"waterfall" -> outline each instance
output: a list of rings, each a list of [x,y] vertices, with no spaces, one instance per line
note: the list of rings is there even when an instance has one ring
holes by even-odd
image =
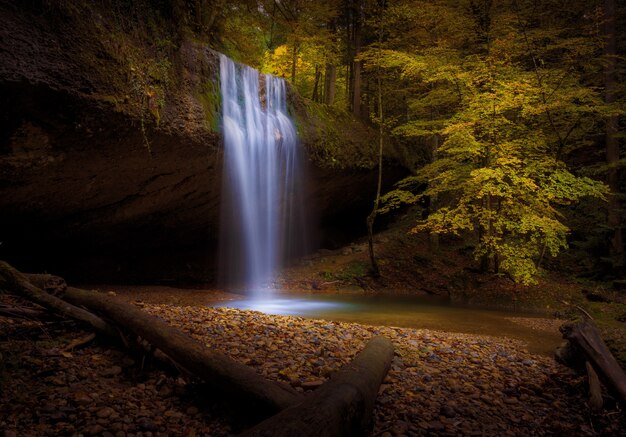
[[[253,68],[235,63],[224,55],[220,55],[220,82],[222,102],[222,127],[224,142],[222,202],[220,248],[220,268],[222,279],[229,286],[243,287],[256,296],[273,289],[273,275],[289,257],[303,249],[304,227],[302,177],[302,163],[295,126],[288,115],[286,100],[286,85],[284,80],[268,74],[262,75]]]

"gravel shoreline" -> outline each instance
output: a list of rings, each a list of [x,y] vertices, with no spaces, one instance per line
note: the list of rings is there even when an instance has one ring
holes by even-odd
[[[373,335],[384,335],[393,341],[397,352],[391,369],[380,390],[375,409],[374,436],[477,435],[568,435],[626,435],[624,414],[615,410],[592,415],[586,406],[585,379],[547,357],[529,354],[520,342],[500,338],[414,329],[383,327],[270,315],[233,309],[147,304],[137,303],[145,310],[184,330],[208,346],[254,368],[269,379],[287,382],[300,391],[312,390],[324,382],[332,372],[351,359]],[[139,372],[139,362],[105,346],[94,344],[72,351],[61,350],[70,340],[86,335],[71,326],[56,325],[52,330],[5,321],[0,327],[10,333],[0,344],[5,363],[0,400],[0,427],[6,437],[50,435],[94,435],[122,437],[183,436],[229,436],[238,431],[236,422],[228,421],[224,409],[206,400],[208,393],[198,384],[159,370]]]

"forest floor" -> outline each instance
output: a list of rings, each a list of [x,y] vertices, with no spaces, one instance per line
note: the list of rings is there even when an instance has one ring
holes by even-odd
[[[396,351],[391,369],[380,389],[375,408],[374,436],[471,435],[479,436],[528,435],[597,435],[626,436],[626,416],[610,401],[603,412],[594,415],[588,408],[584,377],[556,363],[552,358],[529,354],[519,342],[500,338],[401,328],[367,326],[356,324],[267,315],[258,312],[177,304],[150,304],[134,299],[135,304],[185,331],[208,346],[252,367],[269,379],[287,382],[299,391],[313,390],[324,382],[332,372],[350,360],[373,335],[384,335],[393,341]],[[194,380],[151,367],[144,357],[131,357],[96,340],[83,346],[68,350],[68,344],[88,334],[71,322],[56,320],[40,322],[0,318],[0,352],[5,359],[0,381],[0,425],[5,437],[75,435],[112,437],[191,436],[229,436],[239,432],[242,426],[230,407],[221,404],[221,399]]]
[[[233,294],[215,290],[176,289],[157,286],[133,287],[100,287],[162,318],[211,347],[255,369],[268,378],[289,383],[299,391],[311,391],[323,383],[331,373],[352,358],[372,335],[384,335],[393,341],[397,354],[376,400],[374,437],[438,435],[587,435],[626,436],[626,415],[608,396],[604,411],[592,414],[587,404],[586,377],[556,363],[552,357],[529,353],[521,342],[505,338],[406,328],[386,327],[268,315],[253,311],[206,307],[211,303],[233,299]],[[243,426],[219,396],[211,393],[199,382],[152,366],[144,356],[130,356],[97,340],[73,349],[66,346],[88,334],[72,322],[48,316],[41,321],[0,317],[0,427],[5,437],[73,435],[115,437],[187,436],[226,436],[238,433]],[[437,295],[468,304],[541,312],[545,318],[517,318],[553,335],[564,320],[581,315],[580,307],[594,317],[611,349],[626,364],[626,306],[624,295],[599,284],[585,283],[546,273],[536,286],[522,287],[505,278],[472,271],[467,249],[452,241],[442,241],[436,251],[424,236],[405,234],[412,224],[409,217],[376,236],[376,248],[383,278],[370,277],[366,239],[334,251],[321,250],[282,272],[276,283],[283,289],[312,293]],[[0,304],[13,304],[15,298],[0,294]]]
[[[539,314],[554,320],[570,320],[582,316],[584,312],[592,316],[602,331],[605,340],[624,368],[626,368],[626,290],[614,290],[611,283],[594,282],[577,278],[571,273],[557,273],[562,267],[558,260],[548,260],[553,270],[542,270],[535,285],[516,284],[506,276],[479,272],[472,256],[472,247],[455,238],[441,238],[437,247],[431,243],[427,235],[409,233],[416,221],[415,212],[408,211],[385,230],[374,236],[375,251],[381,273],[379,278],[371,277],[367,238],[362,238],[345,247],[335,250],[320,250],[283,271],[275,283],[276,288],[308,293],[341,293],[374,295],[437,296],[446,298],[454,303],[482,308],[502,309]]]

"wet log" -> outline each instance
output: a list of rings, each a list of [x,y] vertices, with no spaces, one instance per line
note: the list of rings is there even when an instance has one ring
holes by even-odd
[[[589,404],[590,409],[594,412],[598,412],[602,410],[604,402],[602,395],[602,387],[596,372],[591,364],[586,360],[585,365],[587,371],[589,388],[590,395]]]
[[[241,434],[246,437],[288,437],[292,436],[309,437],[335,436],[340,437],[367,435],[371,428],[374,405],[380,385],[388,371],[393,357],[393,345],[389,340],[382,337],[374,337],[353,360],[331,376],[330,380],[321,386],[300,403],[283,411]]]
[[[575,323],[562,325],[560,329],[564,339],[568,340],[578,350],[582,353],[593,368],[606,388],[616,396],[622,402],[626,403],[626,375],[602,339],[600,332],[596,325],[590,320],[585,320]]]
[[[245,414],[247,420],[258,422],[298,402],[304,397],[289,385],[267,380],[251,368],[236,361],[223,354],[209,349],[180,330],[134,306],[129,304],[114,296],[109,296],[99,292],[67,287],[64,294],[64,299],[102,315],[116,324],[142,338],[164,353],[179,366],[190,374],[200,378],[220,393],[221,397],[236,402],[240,412]]]
[[[77,320],[86,324],[99,333],[111,338],[118,338],[118,333],[106,321],[90,312],[69,303],[63,300],[49,294],[31,283],[26,275],[18,271],[5,262],[0,261],[0,289],[15,292],[45,308]]]

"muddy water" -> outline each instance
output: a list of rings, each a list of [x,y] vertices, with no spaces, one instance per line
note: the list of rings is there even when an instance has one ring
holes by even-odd
[[[547,355],[552,355],[556,346],[560,343],[561,339],[557,329],[559,322],[514,312],[486,310],[451,305],[444,300],[425,298],[400,298],[373,296],[336,295],[310,296],[279,295],[270,299],[258,298],[226,301],[215,305],[248,310],[255,310],[270,314],[300,316],[302,317],[376,325],[428,329],[452,332],[486,335],[516,339],[525,342],[529,352]]]

